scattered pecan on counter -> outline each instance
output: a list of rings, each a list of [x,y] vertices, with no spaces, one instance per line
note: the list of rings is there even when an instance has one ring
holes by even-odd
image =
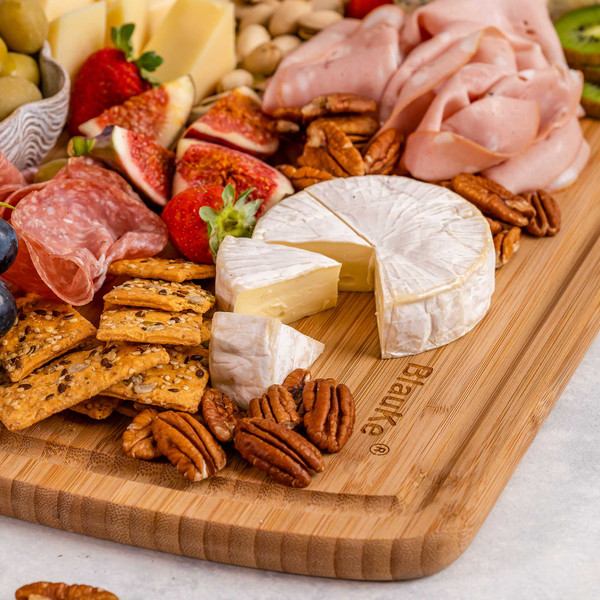
[[[224,451],[206,427],[190,414],[171,411],[166,411],[157,416],[152,425],[152,430],[158,448],[176,467],[179,472],[189,481],[198,482],[212,476],[225,467],[226,463],[226,455]]]
[[[284,386],[278,385],[271,385],[263,395],[262,397],[252,399],[249,404],[247,414],[247,418],[261,418],[271,420],[291,429],[295,428],[300,423],[301,418],[297,411],[297,403],[293,396]]]
[[[559,205],[553,197],[542,189],[534,193],[527,194],[526,197],[534,208],[536,213],[529,223],[526,229],[528,233],[537,237],[550,236],[554,236],[560,231],[561,223],[561,213]]]
[[[276,422],[266,419],[256,419],[243,419],[238,422],[234,436],[234,445],[243,458],[259,469],[264,471],[277,482],[292,487],[307,487],[311,481],[311,471],[322,472],[325,466],[321,453],[313,444],[296,432]]]
[[[496,255],[496,268],[499,268],[507,264],[512,257],[518,250],[520,246],[521,229],[517,227],[514,227],[497,233],[493,238]]]
[[[352,433],[355,421],[355,405],[353,397],[348,387],[331,379],[318,379],[310,382],[304,387],[302,399],[304,411],[304,424],[308,438],[321,450],[331,453],[339,452],[347,442]]]
[[[201,404],[202,415],[207,427],[220,442],[230,442],[233,438],[233,432],[238,419],[242,418],[243,414],[235,403],[234,404],[226,394],[214,388],[207,388],[204,393]]]
[[[123,448],[128,457],[139,459],[152,460],[163,455],[157,447],[155,439],[152,430],[152,424],[160,412],[152,408],[147,408],[136,415],[123,434]]]
[[[15,594],[16,600],[119,600],[117,596],[107,591],[89,586],[85,585],[69,585],[62,583],[38,582],[26,585],[18,589]]]

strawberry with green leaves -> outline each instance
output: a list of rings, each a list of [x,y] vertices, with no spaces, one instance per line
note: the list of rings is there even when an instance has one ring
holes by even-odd
[[[247,201],[254,188],[244,191],[237,199],[235,189],[230,183],[224,188],[219,185],[210,185],[189,188],[173,197],[162,212],[162,217],[167,226],[172,243],[180,253],[188,259],[198,263],[209,264],[213,263],[222,240],[228,235],[236,237],[251,237],[256,223],[256,214],[262,202],[262,199]]]
[[[71,108],[68,125],[70,134],[75,135],[79,133],[79,125],[96,117],[106,110],[146,91],[156,84],[150,75],[164,60],[154,52],[146,52],[136,59],[133,56],[133,48],[131,40],[135,25],[130,23],[110,30],[114,48],[105,48],[94,53],[83,64],[74,81],[71,97]]]

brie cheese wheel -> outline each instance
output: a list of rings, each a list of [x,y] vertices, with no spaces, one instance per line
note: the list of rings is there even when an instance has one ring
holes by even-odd
[[[374,273],[375,257],[373,247],[346,225],[333,213],[307,193],[303,191],[280,202],[270,209],[258,222],[254,231],[253,238],[270,243],[282,244],[322,254],[342,264],[339,282],[339,291],[369,292],[374,290]]]
[[[359,263],[367,271],[375,265],[374,288],[382,359],[417,354],[452,342],[472,329],[488,311],[495,284],[495,252],[489,226],[479,211],[470,203],[446,188],[395,176],[366,176],[324,181],[279,203],[258,222],[255,235],[264,241],[303,245],[344,262],[343,254],[351,241],[362,240],[353,247],[371,248],[371,253],[365,250]],[[307,195],[320,204],[320,209],[308,200]],[[313,208],[315,217],[308,214]]]
[[[221,244],[217,255],[215,291],[219,310],[275,318],[286,324],[334,307],[337,303],[338,283],[341,264],[321,254],[282,245],[270,244],[255,239],[227,236]]]
[[[209,357],[209,367],[212,385],[225,393],[241,407],[246,408],[252,398],[260,397],[270,385],[281,384],[287,375],[297,368],[309,369],[323,351],[324,345],[273,318],[223,312],[217,312],[213,316]]]

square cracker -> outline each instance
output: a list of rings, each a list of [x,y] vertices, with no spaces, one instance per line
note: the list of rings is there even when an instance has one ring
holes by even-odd
[[[109,266],[108,274],[120,276],[127,276],[145,279],[155,279],[181,283],[188,280],[214,278],[216,274],[216,269],[215,265],[199,264],[181,259],[172,259],[154,257],[150,258],[145,258],[126,260],[122,260],[114,262]]]
[[[108,344],[97,342],[96,347],[76,350],[39,369],[20,382],[5,387],[0,397],[0,419],[9,430],[21,430],[54,414],[72,407],[98,394],[103,390],[120,381],[137,373],[144,372],[158,365],[169,362],[169,354],[160,346],[130,344],[126,343]]]
[[[71,411],[87,416],[94,420],[105,420],[111,415],[120,404],[121,400],[104,396],[96,396],[70,408]]]
[[[124,341],[178,345],[194,346],[202,343],[202,315],[192,312],[172,312],[135,308],[128,308],[112,305],[102,314],[99,328],[97,334],[98,339],[108,341]]]
[[[197,412],[209,376],[204,353],[200,354],[195,349],[169,348],[170,361],[166,364],[160,365],[140,374],[134,375],[108,388],[103,394],[143,404],[148,404],[168,409],[193,413]]]
[[[58,301],[52,301],[30,294],[16,300],[18,312],[16,321],[13,327],[4,337],[0,343],[0,362],[13,382],[18,382],[41,366],[76,347],[84,340],[94,336],[96,329],[92,324],[69,305]]]
[[[215,297],[200,286],[190,283],[181,283],[140,279],[134,278],[116,287],[104,296],[105,303],[150,308],[172,312],[191,311],[202,314],[208,311],[215,304]]]

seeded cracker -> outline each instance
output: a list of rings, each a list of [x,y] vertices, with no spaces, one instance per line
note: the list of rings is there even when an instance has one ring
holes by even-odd
[[[128,281],[117,287],[104,296],[104,300],[108,303],[129,306],[136,306],[160,310],[177,312],[190,310],[201,314],[207,312],[215,303],[215,297],[197,285],[190,283],[181,283],[146,280],[136,278]]]
[[[211,332],[212,320],[204,320],[202,323],[201,333],[202,335],[202,341],[203,345],[208,346],[211,336]]]
[[[169,363],[157,366],[143,373],[134,375],[110,387],[103,394],[126,400],[131,400],[138,403],[147,404],[169,409],[194,413],[198,411],[200,401],[208,381],[208,368],[203,365],[205,357],[190,350],[169,348],[167,351],[170,357]]]
[[[169,356],[165,350],[159,346],[151,346],[125,343],[109,344],[98,342],[96,347],[72,352],[39,369],[20,382],[11,385],[3,389],[0,399],[0,419],[9,430],[21,430],[54,414],[72,407],[98,394],[115,383],[133,375],[142,372],[169,361]]]
[[[96,396],[85,401],[70,408],[70,410],[80,414],[82,414],[94,420],[105,420],[111,415],[120,404],[121,400],[104,396]]]
[[[152,257],[154,258],[146,258],[127,260],[122,260],[114,262],[109,266],[108,273],[112,275],[135,277],[145,279],[157,279],[180,283],[185,281],[197,279],[205,279],[215,277],[216,273],[216,269],[215,265],[207,265],[190,262],[183,259],[171,259]]]
[[[18,382],[39,367],[76,347],[84,340],[93,336],[96,328],[68,304],[44,299],[30,294],[16,300],[18,315],[14,326],[0,341],[0,362],[13,382]]]
[[[108,341],[123,341],[194,346],[202,343],[202,316],[194,312],[170,312],[155,310],[122,307],[113,305],[102,314],[99,328],[97,334],[98,339]]]

